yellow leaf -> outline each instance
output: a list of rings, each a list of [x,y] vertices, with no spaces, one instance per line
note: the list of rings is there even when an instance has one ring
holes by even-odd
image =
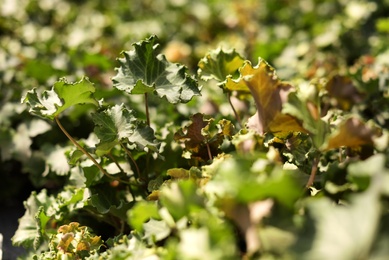
[[[343,122],[339,127],[334,133],[332,133],[328,140],[328,142],[324,149],[325,150],[336,149],[334,148],[345,147],[355,148],[362,145],[373,144],[373,138],[379,135],[378,129],[373,129],[369,127],[363,122],[356,118],[350,118]]]
[[[230,89],[241,89],[248,88],[253,96],[257,107],[257,113],[253,116],[258,118],[251,118],[251,126],[255,126],[254,129],[260,134],[270,131],[282,135],[295,131],[305,131],[293,116],[285,115],[281,114],[282,106],[286,101],[289,92],[293,90],[293,87],[287,83],[280,81],[276,74],[274,69],[264,60],[260,59],[258,65],[254,67],[247,61],[240,70],[240,77],[236,80],[228,80],[226,87]]]

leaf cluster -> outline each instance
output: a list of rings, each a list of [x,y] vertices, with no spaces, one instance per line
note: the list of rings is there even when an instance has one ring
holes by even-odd
[[[388,226],[389,166],[387,31],[385,24],[386,4],[367,1],[304,1],[289,1],[281,6],[270,1],[245,1],[226,3],[222,1],[146,1],[139,3],[124,1],[56,1],[52,3],[25,0],[18,9],[2,9],[0,43],[1,75],[0,114],[0,161],[5,173],[25,172],[37,188],[24,203],[26,211],[12,240],[14,245],[27,248],[25,259],[302,259],[379,259],[388,255],[389,230]],[[14,182],[1,193],[3,198],[12,197]]]

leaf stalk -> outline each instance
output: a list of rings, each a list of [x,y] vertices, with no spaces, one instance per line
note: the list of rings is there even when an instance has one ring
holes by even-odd
[[[117,179],[107,173],[103,167],[94,159],[92,155],[83,148],[72,136],[68,133],[59,120],[57,116],[54,119],[61,130],[73,144],[87,156],[99,169],[103,174],[111,179],[115,179],[115,180]]]

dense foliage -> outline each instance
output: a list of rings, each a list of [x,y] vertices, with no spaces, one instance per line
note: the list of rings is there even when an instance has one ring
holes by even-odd
[[[389,232],[389,67],[387,46],[389,26],[387,1],[281,1],[189,1],[183,0],[131,1],[36,1],[22,0],[17,4],[10,0],[1,5],[0,160],[4,181],[0,190],[2,199],[7,200],[19,191],[22,183],[11,181],[20,175],[27,176],[36,189],[24,203],[26,211],[12,240],[13,244],[30,250],[23,259],[365,259],[381,259],[388,254]]]

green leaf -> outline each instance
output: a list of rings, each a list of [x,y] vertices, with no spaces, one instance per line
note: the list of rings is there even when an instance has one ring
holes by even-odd
[[[170,235],[171,231],[170,227],[168,225],[165,221],[161,220],[150,219],[147,223],[143,224],[143,228],[145,232],[145,234],[143,238],[147,240],[149,244],[159,241],[160,241],[166,238]]]
[[[95,207],[99,213],[104,214],[110,213],[123,219],[126,219],[127,211],[133,206],[134,202],[129,202],[124,198],[121,197],[114,188],[109,185],[109,183],[104,183],[93,186],[89,188],[91,195],[88,201],[89,205]]]
[[[143,230],[143,224],[148,220],[151,218],[155,219],[159,219],[158,206],[155,202],[139,201],[133,208],[127,212],[128,221],[131,226],[136,230],[140,232],[144,231]]]
[[[201,209],[204,205],[204,201],[202,197],[197,193],[197,187],[194,181],[190,180],[185,180],[178,182],[173,182],[169,187],[165,187],[161,190],[160,199],[162,205],[166,207],[175,220],[177,221],[184,217],[189,215],[189,214]]]
[[[361,194],[356,194],[352,196],[350,205],[340,206],[335,205],[328,198],[312,199],[308,205],[309,214],[313,217],[316,229],[313,239],[313,243],[311,248],[306,255],[305,259],[369,259],[369,253],[374,241],[375,234],[378,229],[381,210],[380,199],[380,185],[378,177],[374,184],[365,192]]]
[[[283,113],[291,115],[298,119],[302,121],[303,128],[307,130],[310,134],[312,138],[314,144],[317,149],[322,146],[329,131],[328,125],[320,118],[318,105],[312,100],[306,98],[307,93],[300,91],[295,92],[291,92],[288,96],[288,100],[284,105],[282,111]]]
[[[92,118],[95,124],[94,132],[101,141],[97,145],[96,155],[102,155],[108,153],[113,147],[121,142],[124,143],[135,144],[136,148],[141,151],[146,151],[150,150],[156,152],[158,143],[156,143],[153,129],[137,119],[133,114],[133,110],[128,110],[123,104],[117,105],[98,113],[93,114]]]
[[[347,179],[351,182],[356,184],[362,190],[368,188],[372,180],[377,173],[381,174],[382,182],[386,184],[381,187],[385,189],[382,191],[386,192],[389,191],[389,188],[385,188],[387,182],[384,182],[389,180],[389,169],[385,166],[386,160],[384,154],[376,154],[365,160],[352,163],[348,166],[347,171],[348,172]]]
[[[98,106],[98,101],[92,96],[96,89],[88,79],[84,77],[79,81],[74,83],[70,83],[65,79],[63,78],[56,82],[50,91],[45,90],[40,96],[37,92],[37,89],[35,88],[28,92],[22,99],[22,103],[27,103],[30,107],[29,112],[44,118],[52,120],[65,110],[74,105],[88,103]]]
[[[282,204],[288,207],[292,207],[301,194],[301,191],[298,185],[293,171],[287,171],[263,158],[264,154],[255,160],[243,154],[244,157],[237,156],[224,159],[223,163],[218,165],[215,175],[206,185],[205,189],[210,193],[221,199],[231,200],[244,203],[262,200],[268,198],[273,198]]]
[[[218,84],[222,85],[226,80],[227,76],[232,76],[236,74],[238,70],[244,63],[244,59],[234,50],[229,50],[225,51],[220,48],[211,51],[203,58],[202,58],[198,64],[199,69],[198,73],[203,80],[207,81],[211,79],[215,79],[221,83]]]
[[[82,170],[85,177],[85,186],[88,187],[93,186],[91,185],[99,181],[103,176],[103,175],[96,165],[92,165],[88,167],[82,167]]]
[[[234,233],[226,221],[222,221],[214,215],[208,214],[203,210],[199,215],[200,228],[194,225],[179,232],[180,242],[178,246],[179,257],[176,259],[240,259],[237,254],[236,241]]]
[[[33,191],[31,195],[28,199],[24,204],[26,211],[22,218],[19,221],[19,225],[17,230],[12,238],[13,245],[18,246],[22,246],[26,248],[32,248],[36,249],[40,246],[43,241],[43,232],[45,232],[45,225],[49,219],[44,212],[50,205],[54,203],[53,198],[48,196],[46,190],[42,190],[39,194]]]
[[[112,78],[115,87],[120,90],[124,91],[131,94],[136,94],[155,93],[161,98],[165,97],[170,103],[187,102],[191,100],[193,96],[200,95],[200,91],[197,82],[187,74],[184,66],[168,62],[163,54],[157,54],[156,50],[158,46],[156,36],[151,36],[150,38],[134,44],[134,50],[121,52],[125,57],[117,59],[121,66],[117,69],[117,75]]]

